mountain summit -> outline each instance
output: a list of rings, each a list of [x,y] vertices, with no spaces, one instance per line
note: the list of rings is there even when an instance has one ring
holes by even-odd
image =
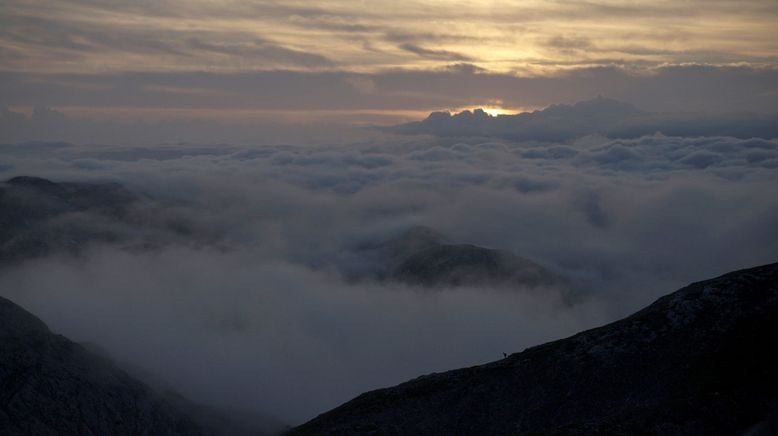
[[[778,405],[778,355],[773,351],[778,341],[778,263],[727,274],[714,279],[695,283],[662,298],[646,308],[622,320],[561,340],[534,347],[486,365],[423,376],[391,388],[368,392],[290,431],[291,435],[477,434],[481,435],[520,434],[566,435],[581,434],[740,434],[751,429],[753,434],[775,434]]]
[[[413,226],[379,243],[366,244],[360,247],[358,252],[362,257],[374,259],[377,266],[361,275],[389,282],[398,282],[430,289],[452,288],[462,286],[470,286],[519,290],[533,288],[557,286],[561,288],[565,285],[563,280],[537,263],[507,251],[487,248],[471,244],[451,242],[443,235],[428,227],[422,226]]]

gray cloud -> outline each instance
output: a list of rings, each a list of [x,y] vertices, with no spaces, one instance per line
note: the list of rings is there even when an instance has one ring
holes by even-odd
[[[464,55],[450,51],[425,48],[412,43],[403,43],[398,47],[404,50],[413,53],[425,58],[450,61],[472,61],[473,59]]]
[[[43,17],[21,13],[0,18],[0,42],[10,57],[3,57],[8,63],[5,68],[25,69],[31,60],[44,58],[53,59],[75,60],[95,52],[149,56],[160,55],[186,63],[196,59],[203,59],[202,54],[214,53],[233,58],[234,62],[245,64],[264,62],[265,68],[300,67],[312,68],[333,65],[332,61],[323,55],[290,48],[256,35],[240,31],[188,30],[164,28],[151,28],[112,25],[108,23],[75,21],[67,18]],[[7,47],[18,47],[23,49],[11,52]]]
[[[45,51],[68,50],[72,56],[76,56],[79,52],[88,52],[94,50],[120,51],[135,53],[158,53],[170,55],[185,55],[175,44],[168,41],[171,32],[158,31],[153,34],[120,28],[94,27],[83,28],[74,23],[52,20],[29,16],[18,16],[11,19],[3,20],[4,27],[0,32],[0,40],[5,40],[13,45],[42,46]]]
[[[215,44],[207,42],[197,38],[191,38],[187,41],[191,49],[200,52],[211,52],[235,56],[248,57],[255,57],[284,65],[299,65],[312,67],[333,65],[332,61],[324,56],[286,48],[268,41],[262,40],[255,40],[249,43],[241,44]]]
[[[545,45],[564,52],[571,53],[580,50],[590,50],[594,48],[593,44],[587,37],[557,35],[547,40]]]
[[[10,106],[93,107],[140,107],[235,109],[298,109],[409,110],[470,107],[496,100],[508,107],[546,106],[552,103],[573,102],[604,95],[634,104],[644,110],[659,112],[694,112],[717,113],[750,111],[769,115],[775,111],[778,74],[775,70],[739,67],[723,68],[697,66],[664,68],[651,75],[633,75],[619,68],[599,68],[573,71],[566,75],[547,77],[520,77],[487,73],[461,65],[438,71],[393,71],[371,74],[336,72],[307,73],[288,71],[274,71],[238,74],[190,73],[60,74],[44,75],[38,74],[0,73],[0,103]],[[350,85],[354,80],[371,81],[380,92],[364,93]],[[158,91],[165,88],[176,89],[176,93]]]
[[[408,43],[433,43],[450,42],[473,41],[482,41],[483,39],[475,35],[452,34],[417,31],[415,32],[407,31],[389,30],[384,35],[384,39],[391,42]]]

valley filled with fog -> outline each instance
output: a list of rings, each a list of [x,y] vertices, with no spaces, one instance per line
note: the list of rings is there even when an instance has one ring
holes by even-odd
[[[372,132],[363,141],[312,145],[169,145],[138,147],[37,142],[0,145],[0,179],[9,181],[18,176],[40,177],[55,183],[77,182],[111,187],[89,197],[87,206],[70,209],[53,207],[34,185],[3,183],[1,200],[49,211],[3,237],[0,293],[38,315],[53,331],[100,349],[133,373],[208,405],[271,415],[288,424],[298,424],[367,390],[391,385],[426,373],[482,363],[619,318],[692,281],[778,259],[778,140],[716,136],[665,136],[660,134],[619,138],[585,134],[562,142],[449,135],[406,135]],[[404,237],[412,239],[432,234],[441,241],[509,253],[540,267],[554,280],[496,284],[486,281],[424,283],[392,275],[393,260],[382,248]]]

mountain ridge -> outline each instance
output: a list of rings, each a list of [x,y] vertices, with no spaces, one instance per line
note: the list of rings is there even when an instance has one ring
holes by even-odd
[[[411,226],[381,241],[371,242],[356,248],[355,252],[363,258],[373,259],[377,266],[370,270],[351,275],[354,279],[371,278],[383,282],[395,282],[431,290],[439,290],[464,286],[486,287],[490,289],[530,290],[536,288],[550,287],[566,288],[565,280],[537,263],[506,250],[494,249],[472,244],[452,241],[440,232],[425,226]],[[572,293],[565,289],[565,297],[572,297]]]
[[[0,427],[7,434],[211,434],[180,409],[181,404],[175,404],[134,379],[107,359],[87,351],[84,347],[50,331],[42,321],[9,300],[0,297],[0,343],[3,351],[0,355]]]
[[[766,351],[778,341],[778,262],[730,273],[688,285],[621,320],[562,339],[526,349],[501,360],[477,366],[422,376],[396,386],[368,392],[290,431],[289,435],[324,434],[551,434],[555,435],[590,434],[741,434],[778,409],[778,378],[774,373],[778,358]]]
[[[599,96],[593,99],[567,104],[555,104],[540,110],[509,115],[505,114],[491,116],[482,109],[467,110],[454,114],[447,112],[433,112],[424,120],[401,124],[387,128],[389,132],[404,134],[427,134],[443,138],[474,137],[497,138],[506,140],[546,142],[565,142],[591,135],[628,139],[659,133],[669,136],[726,136],[744,139],[757,138],[769,139],[778,137],[777,115],[736,114],[659,113],[643,111],[631,104],[610,98]]]

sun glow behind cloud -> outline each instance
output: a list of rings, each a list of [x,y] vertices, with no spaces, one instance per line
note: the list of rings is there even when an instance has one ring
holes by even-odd
[[[778,68],[778,3],[771,0],[720,1],[692,0],[681,2],[664,0],[563,2],[551,0],[515,1],[404,0],[397,2],[326,0],[297,1],[239,0],[161,0],[153,2],[98,0],[7,0],[0,9],[0,107],[48,106],[70,114],[91,112],[99,116],[131,112],[140,119],[175,116],[230,120],[274,117],[299,121],[336,119],[352,123],[386,123],[402,121],[446,108],[453,112],[481,107],[491,115],[510,114],[605,95],[654,110],[762,110],[775,107],[773,79]],[[720,79],[737,88],[720,97],[711,96]],[[665,93],[660,95],[642,83],[652,81]],[[750,79],[749,70],[765,78]],[[727,98],[728,102],[711,102],[716,98]]]
[[[481,107],[482,110],[491,116],[512,115],[523,112],[527,112],[527,110],[523,110],[511,109],[499,107],[490,106]]]
[[[474,112],[480,110],[492,117],[495,117],[503,115],[515,115],[521,113],[534,111],[542,108],[516,107],[505,107],[493,105],[475,105],[471,106],[463,107],[448,110],[450,113],[454,114],[466,111]]]

